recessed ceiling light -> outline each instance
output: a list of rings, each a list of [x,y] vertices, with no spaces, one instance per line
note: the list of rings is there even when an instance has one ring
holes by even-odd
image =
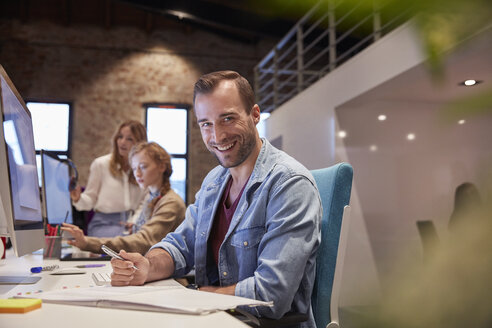
[[[414,133],[409,133],[407,136],[407,140],[411,141],[415,139],[415,137],[416,137]]]
[[[387,115],[382,114],[378,116],[378,120],[381,121],[385,121],[387,117],[385,116]]]
[[[346,131],[341,130],[341,131],[338,132],[338,137],[341,138],[345,138],[347,135]]]
[[[484,82],[480,80],[469,79],[462,82],[458,84],[460,85],[465,86],[473,86],[477,84]]]
[[[458,121],[458,125],[459,123],[461,125],[466,123],[466,120],[462,119]]]
[[[377,151],[378,149],[377,145],[371,145],[369,148],[370,151],[373,152]]]

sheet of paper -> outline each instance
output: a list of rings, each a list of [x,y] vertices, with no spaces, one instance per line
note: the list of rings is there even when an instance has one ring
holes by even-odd
[[[264,302],[246,298],[228,295],[178,288],[180,289],[170,289],[157,292],[131,294],[131,303],[144,305],[147,304],[157,308],[170,309],[177,311],[184,311],[197,314],[215,312],[213,311],[232,309],[242,305],[251,306],[272,306],[273,302]],[[107,298],[113,301],[127,301],[129,297],[121,296]]]
[[[45,302],[52,303],[118,308],[153,311],[198,314],[203,314],[223,310],[232,309],[238,306],[272,306],[273,302],[264,302],[251,299],[234,296],[211,293],[187,289],[173,285],[167,286],[138,286],[118,287],[106,286],[85,288],[69,289],[51,292],[44,292],[36,295]]]

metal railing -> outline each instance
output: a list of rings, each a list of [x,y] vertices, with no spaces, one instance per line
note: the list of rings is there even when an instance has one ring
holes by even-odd
[[[263,112],[270,112],[311,85],[325,75],[402,23],[408,18],[405,11],[398,11],[375,0],[359,0],[350,8],[346,7],[355,1],[341,0],[323,0],[318,2],[254,68],[254,81],[256,100]],[[368,3],[372,4],[368,10]],[[399,14],[393,15],[394,11]]]

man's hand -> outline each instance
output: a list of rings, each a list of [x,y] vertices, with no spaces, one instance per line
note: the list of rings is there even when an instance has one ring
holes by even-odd
[[[148,259],[138,253],[128,253],[122,249],[119,254],[119,255],[125,259],[125,261],[113,258],[111,261],[111,265],[113,269],[113,273],[111,275],[111,285],[114,286],[143,285],[146,281],[149,273],[150,263]],[[137,270],[132,267],[133,265],[139,269]]]
[[[61,228],[62,231],[66,231],[70,233],[73,236],[74,240],[68,240],[67,243],[73,246],[75,246],[81,249],[84,249],[87,245],[87,241],[86,237],[83,232],[78,226],[70,224],[64,223],[63,224]]]

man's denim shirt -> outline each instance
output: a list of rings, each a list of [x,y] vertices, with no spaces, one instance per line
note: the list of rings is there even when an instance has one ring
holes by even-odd
[[[262,138],[263,144],[252,174],[242,195],[219,253],[218,272],[221,286],[236,284],[235,295],[274,303],[273,308],[263,307],[247,309],[254,314],[271,318],[279,318],[289,311],[305,313],[309,313],[310,319],[300,326],[307,327],[315,327],[310,302],[315,276],[316,252],[321,241],[320,226],[322,212],[321,201],[314,179],[308,170],[287,154],[275,148],[266,140]],[[197,285],[210,285],[207,275],[207,242],[217,207],[230,174],[228,169],[218,166],[211,171],[204,180],[200,190],[197,194],[195,203],[188,207],[184,221],[174,233],[170,233],[160,242],[151,248],[163,248],[170,253],[175,263],[174,277],[181,277],[195,267],[196,281]]]

